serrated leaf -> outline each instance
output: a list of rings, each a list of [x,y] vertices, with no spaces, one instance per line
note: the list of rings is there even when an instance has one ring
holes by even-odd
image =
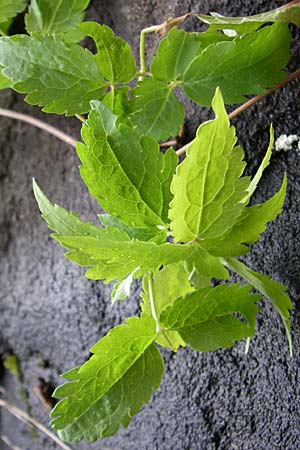
[[[26,1],[24,0],[0,0],[0,22],[6,22],[8,18],[9,19],[15,17],[17,14],[22,12],[26,7]]]
[[[90,99],[100,99],[104,96],[105,88],[105,83],[100,73],[94,55],[90,52],[77,45],[66,45],[61,41],[48,36],[32,38],[26,35],[18,35],[11,37],[0,37],[0,64],[3,68],[2,73],[13,81],[15,91],[28,94],[26,98],[27,103],[43,106],[43,111],[52,113],[72,115],[88,112],[90,108]]]
[[[166,242],[167,236],[167,230],[165,229],[160,230],[160,229],[156,227],[142,228],[138,228],[130,227],[121,221],[117,218],[108,214],[101,214],[98,216],[101,223],[108,228],[113,227],[111,228],[116,228],[122,232],[126,233],[130,239],[133,239],[143,241],[152,241],[158,244],[162,244],[162,243]]]
[[[292,23],[299,27],[300,25],[300,4],[288,5],[290,6],[285,5],[282,7],[256,15],[244,17],[226,17],[216,13],[211,13],[211,15],[198,15],[198,18],[203,22],[210,25],[210,30],[217,30],[226,29],[235,30],[239,33],[246,33],[254,31],[267,22],[283,22]]]
[[[230,125],[224,106],[221,93],[218,88],[213,101],[213,106],[216,116],[214,120],[206,122],[199,127],[196,137],[187,151],[187,157],[178,167],[171,186],[171,190],[174,195],[169,213],[171,221],[171,227],[176,242],[180,241],[187,242],[196,240],[201,243],[206,239],[220,237],[230,229],[241,214],[243,206],[240,202],[244,197],[250,181],[247,177],[241,178],[245,165],[241,148],[235,147],[236,141],[235,130]]]
[[[100,341],[90,351],[95,354],[81,368],[71,371],[72,382],[62,385],[54,392],[54,396],[62,399],[53,410],[51,415],[52,419],[51,425],[55,428],[62,439],[68,441],[79,441],[84,439],[90,442],[102,437],[106,437],[116,433],[121,425],[127,428],[133,415],[137,414],[145,403],[149,401],[154,390],[158,389],[164,372],[164,364],[160,354],[153,344],[156,337],[154,320],[150,317],[145,316],[141,318],[129,318],[126,325],[121,325],[113,329]]]
[[[219,348],[227,348],[232,346],[236,341],[246,337],[251,337],[255,332],[256,317],[258,310],[256,303],[260,298],[258,295],[248,294],[251,289],[249,286],[240,287],[239,283],[231,286],[225,285],[220,285],[214,288],[210,287],[199,290],[184,297],[176,300],[174,304],[163,311],[160,316],[160,323],[168,329],[177,331],[187,345],[198,351],[213,351]],[[242,315],[243,321],[238,315]]]
[[[252,244],[259,240],[262,234],[266,229],[268,223],[276,219],[277,216],[281,213],[286,194],[287,179],[285,174],[280,190],[270,199],[264,203],[245,208],[243,210],[241,215],[236,223],[231,230],[220,239],[210,240],[203,242],[203,247],[207,248],[214,256],[238,256],[246,254],[249,250],[247,245]]]
[[[167,220],[168,205],[171,199],[170,184],[178,159],[174,150],[170,149],[164,154],[160,152],[158,144],[151,138],[147,136],[140,137],[131,128],[117,122],[117,118],[102,102],[91,102],[92,110],[86,123],[83,127],[82,134],[86,145],[78,143],[78,153],[83,165],[81,167],[81,174],[92,195],[99,201],[100,205],[112,215],[118,218],[130,227],[143,228],[163,227]]]
[[[177,136],[184,121],[185,111],[183,106],[174,93],[174,87],[165,83],[152,78],[147,78],[139,82],[138,86],[132,91],[133,99],[130,105],[129,113],[130,111],[129,119],[133,126],[139,134],[149,135],[157,140],[165,140],[172,136]]]
[[[185,270],[183,261],[179,261],[179,262],[167,265],[153,276],[153,293],[157,315],[159,316],[162,310],[173,303],[177,298],[185,295],[190,292],[194,291],[194,289],[189,282],[188,275]],[[164,347],[173,349],[176,352],[180,346],[185,346],[185,344],[176,331],[168,333],[167,339],[163,333],[157,338],[156,342]],[[143,314],[151,315],[151,309],[149,295],[149,275],[146,274],[143,278],[142,308]]]
[[[86,266],[92,266],[87,273],[86,276],[91,279],[102,279],[106,282],[125,278],[139,266],[139,270],[135,273],[134,278],[138,278],[148,271],[157,271],[161,265],[166,265],[186,258],[190,252],[190,246],[186,245],[179,245],[167,243],[158,245],[153,242],[141,241],[130,241],[126,235],[119,232],[110,230],[96,237],[98,238],[79,236],[54,236],[63,246],[71,250],[71,253],[66,255],[70,260],[77,262],[77,252],[79,252],[81,264],[84,260],[81,255],[83,254],[88,257]]]
[[[115,284],[112,292],[111,297],[112,304],[116,303],[116,302],[125,300],[126,298],[130,296],[131,286],[133,282],[135,273],[139,271],[139,267],[136,268],[136,269],[125,278],[121,280]]]
[[[69,43],[74,42],[79,42],[84,35],[78,28],[84,17],[84,12],[89,3],[89,0],[70,0],[66,1],[56,0],[31,0],[29,7],[29,12],[25,17],[26,30],[29,34],[38,32],[44,35],[55,35]]]
[[[285,327],[291,356],[292,356],[292,340],[290,330],[290,311],[292,308],[292,302],[286,293],[287,287],[273,280],[268,275],[263,275],[252,270],[240,261],[233,258],[226,258],[224,261],[228,268],[236,273],[246,280],[251,285],[266,297],[274,306],[280,315]]]
[[[130,45],[120,37],[116,37],[113,32],[108,26],[99,24],[95,22],[84,22],[80,27],[86,36],[92,37],[96,44],[98,52],[96,56],[99,67],[102,75],[113,84],[130,82],[136,75],[137,71],[136,63]]]
[[[274,142],[274,130],[272,125],[271,124],[270,131],[270,140],[268,148],[264,158],[263,159],[260,165],[247,190],[247,194],[243,200],[243,203],[247,204],[252,196],[262,176],[264,171],[268,165],[269,165],[272,153],[272,150]]]
[[[1,72],[0,75],[0,90],[6,89],[12,87],[13,85],[12,81],[9,78],[5,77]]]
[[[228,40],[231,39],[217,32],[189,33],[176,27],[173,27],[165,39],[161,40],[156,54],[152,61],[151,72],[156,79],[167,82],[173,82],[181,79],[185,71],[194,58],[209,45],[224,40]]]
[[[0,35],[2,36],[6,36],[8,33],[13,22],[13,21],[12,17],[11,19],[7,19],[6,21],[0,23]]]
[[[124,123],[129,124],[128,116],[129,112],[129,95],[130,87],[125,86],[112,90],[106,94],[102,101],[118,118],[118,121]]]
[[[211,45],[204,50],[201,55],[195,58],[184,74],[183,78],[182,87],[186,95],[199,104],[206,106],[210,106],[216,87],[220,86],[226,104],[243,103],[246,99],[246,95],[262,94],[266,93],[267,89],[275,85],[284,79],[286,75],[283,70],[289,60],[290,52],[291,34],[286,24],[278,23],[271,26],[266,27],[259,31],[243,35],[230,42],[222,42]]]

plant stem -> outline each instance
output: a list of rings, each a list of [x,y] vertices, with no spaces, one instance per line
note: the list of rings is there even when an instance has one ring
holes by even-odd
[[[19,120],[34,126],[43,130],[65,142],[72,147],[76,148],[76,143],[77,141],[67,134],[52,126],[40,120],[28,115],[10,110],[6,109],[0,108],[0,116],[8,117],[14,119]]]
[[[251,341],[251,338],[249,337],[247,337],[245,345],[245,349],[244,352],[246,356],[248,353]]]
[[[231,120],[236,117],[249,108],[257,103],[261,101],[274,92],[279,89],[283,87],[300,76],[300,68],[288,76],[281,82],[272,88],[270,88],[266,94],[257,95],[246,102],[231,112],[228,116],[229,120]],[[187,150],[193,141],[191,141],[176,151],[177,155],[180,156],[186,153]]]
[[[71,450],[71,448],[65,444],[54,434],[48,430],[45,426],[38,422],[26,413],[20,409],[9,403],[4,400],[0,399],[0,407],[2,407],[19,419],[19,420],[32,425],[38,429],[46,435],[55,442],[59,446],[65,450]]]
[[[148,34],[156,31],[158,27],[159,26],[155,25],[142,29],[140,35],[140,73],[139,80],[141,80],[144,78],[147,71],[146,50],[146,35]]]
[[[156,310],[155,303],[153,288],[154,281],[153,278],[153,273],[151,272],[150,271],[148,281],[149,297],[152,315],[155,321],[156,325],[156,332],[159,333],[163,330],[161,328],[160,326]]]

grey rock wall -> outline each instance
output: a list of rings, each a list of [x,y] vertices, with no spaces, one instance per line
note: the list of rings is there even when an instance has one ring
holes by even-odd
[[[23,408],[29,408],[32,415],[44,424],[48,424],[48,413],[34,391],[40,377],[54,386],[60,383],[58,375],[88,358],[90,347],[112,327],[122,322],[124,318],[138,311],[139,286],[129,301],[110,307],[110,286],[84,279],[84,271],[64,258],[62,249],[51,239],[46,225],[41,219],[32,194],[31,181],[34,176],[49,198],[93,221],[99,211],[96,202],[90,198],[78,172],[79,161],[73,149],[41,131],[0,117],[0,184],[0,233],[0,355],[12,350],[19,357],[28,399],[24,402],[19,393],[20,385],[6,370],[0,369],[0,384],[7,390],[9,398]],[[300,317],[297,308],[293,314],[294,359],[290,359],[283,327],[277,313],[265,302],[258,319],[258,330],[246,357],[243,342],[229,350],[206,354],[201,354],[188,350],[180,350],[176,355],[165,351],[166,373],[161,387],[152,400],[132,422],[131,426],[114,437],[97,443],[71,445],[72,449],[128,450],[300,450],[300,378],[299,333]],[[256,245],[246,260],[252,267],[286,284],[296,305],[300,288],[299,228],[300,156],[294,150],[275,154],[254,199],[258,202],[265,200],[279,188],[285,170],[290,181],[283,215],[267,229],[260,244]],[[283,5],[281,1],[187,0],[180,1],[128,0],[93,0],[87,17],[107,24],[138,49],[138,35],[141,28],[190,11],[206,13],[211,10],[230,15],[251,14]],[[277,134],[300,134],[300,81],[296,81],[246,112],[234,121],[249,162],[248,173],[253,174],[267,147],[269,126],[272,121]],[[0,410],[0,433],[24,450],[47,450],[58,448],[42,436],[37,439],[25,425]],[[81,126],[77,120],[45,115],[37,109],[24,104],[22,96],[12,93],[1,93],[1,105],[42,118],[79,139]],[[191,139],[198,124],[211,114],[188,102],[187,140]],[[299,44],[295,43],[290,71],[299,67]],[[191,20],[187,25],[188,29],[199,29],[199,22]],[[149,54],[153,54],[156,39],[149,38]]]

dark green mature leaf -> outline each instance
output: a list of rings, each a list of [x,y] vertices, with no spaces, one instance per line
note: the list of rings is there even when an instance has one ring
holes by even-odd
[[[14,17],[19,13],[23,11],[26,7],[26,1],[24,0],[0,0],[0,22],[6,22],[8,18],[9,19]]]
[[[129,127],[123,124],[117,124],[117,117],[101,102],[91,102],[92,111],[86,124],[83,128],[82,134],[86,145],[78,144],[78,153],[83,165],[81,169],[81,174],[91,193],[110,214],[118,218],[131,227],[143,228],[164,227],[167,220],[168,205],[171,199],[170,183],[177,164],[177,156],[173,149],[169,149],[165,154],[161,153],[158,144],[151,138],[147,136],[140,137]]]
[[[222,239],[214,239],[203,242],[203,247],[216,256],[238,256],[246,254],[249,250],[248,245],[254,243],[260,239],[261,235],[266,229],[268,223],[276,219],[277,216],[281,213],[286,194],[286,190],[287,180],[285,175],[280,191],[270,199],[264,203],[245,208],[238,220],[231,230],[226,233]]]
[[[277,310],[281,317],[285,327],[291,355],[292,357],[292,340],[290,330],[290,311],[292,308],[292,302],[286,293],[287,287],[271,279],[269,276],[260,274],[252,270],[241,262],[233,258],[224,258],[224,264],[231,270],[238,274],[268,299],[269,299]]]
[[[68,42],[78,42],[84,37],[83,33],[79,31],[78,26],[82,21],[84,17],[84,11],[87,7],[89,3],[89,0],[70,0],[66,1],[58,0],[31,0],[29,8],[29,13],[25,17],[26,30],[30,33],[37,32],[43,35],[56,35],[60,38]]]
[[[300,4],[295,4],[293,5],[285,6],[256,15],[245,17],[226,17],[216,13],[211,13],[211,15],[198,15],[198,18],[203,22],[210,25],[210,30],[218,30],[225,29],[236,30],[239,34],[254,31],[267,22],[283,22],[292,23],[300,27]]]
[[[131,49],[128,43],[119,37],[115,37],[114,33],[108,26],[99,24],[95,22],[85,22],[80,27],[84,34],[93,38],[96,44],[98,52],[97,56],[97,60],[102,75],[113,84],[118,83],[126,83],[132,80],[136,76],[137,70],[136,62]]]
[[[0,66],[3,67],[2,73],[14,83],[13,87],[16,91],[27,94],[26,101],[31,104],[37,104],[43,107],[43,111],[52,113],[72,115],[88,112],[90,108],[90,100],[104,97],[105,85],[94,56],[88,51],[77,45],[66,46],[63,42],[47,36],[32,38],[26,35],[16,35],[18,36],[0,38]]]
[[[174,87],[163,82],[151,78],[147,78],[139,82],[138,86],[132,91],[134,97],[130,105],[130,113],[129,118],[133,126],[139,134],[149,135],[157,140],[165,140],[172,136],[177,136],[184,121],[185,110],[182,104],[173,92]]]
[[[152,62],[151,71],[154,77],[158,80],[169,82],[173,82],[182,78],[184,73],[194,58],[200,54],[204,48],[211,44],[221,41],[231,40],[230,38],[218,32],[189,33],[174,26],[168,34],[167,37],[160,42],[157,52]]]
[[[52,425],[64,441],[79,441],[84,439],[90,442],[102,437],[106,437],[116,433],[121,425],[127,428],[133,415],[137,414],[145,403],[149,401],[154,390],[158,389],[164,372],[164,364],[160,353],[152,344],[156,338],[155,324],[153,319],[147,315],[142,318],[133,318],[127,319],[127,324],[119,326],[113,329],[90,350],[94,355],[81,368],[77,368],[66,374],[67,379],[71,379],[72,381],[57,388],[54,393],[55,397],[62,399],[52,411]]]
[[[256,303],[260,298],[258,295],[248,294],[251,289],[248,285],[242,287],[238,284],[229,286],[227,285],[220,285],[214,288],[211,287],[202,289],[194,292],[176,300],[174,304],[163,311],[160,316],[160,321],[167,329],[177,331],[187,345],[198,351],[213,351],[219,348],[225,348],[233,346],[234,342],[243,338],[253,336],[255,332],[256,317],[258,310]],[[242,315],[243,319],[246,319],[246,323],[236,315],[238,314]]]
[[[231,127],[224,106],[220,90],[217,90],[213,102],[213,107],[217,119],[204,123],[199,127],[196,138],[188,149],[186,159],[179,165],[172,182],[171,189],[174,195],[169,213],[171,221],[171,228],[174,234],[175,241],[181,241],[186,242],[196,240],[202,243],[206,239],[220,237],[230,230],[241,214],[243,206],[240,202],[245,196],[250,180],[246,177],[240,178],[244,170],[243,151],[238,147],[234,147],[236,142],[235,129]]]
[[[163,309],[170,305],[172,305],[178,297],[184,296],[189,293],[195,290],[190,284],[187,272],[185,270],[183,260],[175,263],[167,265],[153,276],[153,296],[155,300],[155,304],[157,315],[159,316]],[[185,346],[185,344],[179,335],[176,331],[169,331],[167,338],[163,333],[155,341],[164,347],[173,349],[176,352],[180,346]],[[142,296],[143,300],[142,307],[143,314],[151,315],[151,310],[149,294],[149,276],[147,273],[143,279],[143,292]]]
[[[245,102],[245,95],[260,94],[266,93],[267,89],[280,82],[285,76],[283,69],[289,60],[290,51],[291,35],[287,25],[280,22],[256,32],[247,34],[237,38],[231,42],[222,42],[209,46],[193,61],[184,74],[182,87],[187,96],[196,102],[209,107],[217,85],[221,88],[225,103],[229,104]]]

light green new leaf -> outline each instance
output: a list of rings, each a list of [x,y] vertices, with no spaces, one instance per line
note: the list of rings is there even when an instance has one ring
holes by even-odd
[[[285,327],[291,356],[292,356],[292,340],[290,330],[290,311],[292,308],[292,302],[286,293],[287,287],[271,279],[269,276],[260,274],[252,270],[241,262],[233,258],[226,258],[224,261],[228,268],[236,273],[246,280],[251,285],[271,301],[271,302],[277,310],[281,317]]]
[[[26,1],[24,0],[0,0],[0,23],[5,22],[9,19],[15,17],[17,14],[22,12],[26,7]]]
[[[55,35],[67,42],[78,42],[85,36],[78,28],[84,17],[84,11],[87,7],[89,3],[89,0],[70,0],[66,1],[58,0],[31,0],[29,7],[29,12],[25,17],[26,30],[30,33],[37,32],[43,35]]]
[[[284,177],[282,185],[279,191],[270,199],[264,203],[245,208],[243,210],[241,215],[236,223],[230,231],[220,239],[214,239],[203,242],[203,247],[216,256],[238,256],[246,254],[249,250],[249,248],[246,244],[252,244],[259,240],[262,234],[266,229],[268,223],[276,219],[277,216],[281,213],[286,194],[287,179],[285,175]]]
[[[174,88],[170,85],[152,78],[146,78],[140,82],[136,88],[132,91],[133,99],[130,105],[130,111],[129,119],[133,126],[139,134],[149,135],[157,140],[165,140],[173,136],[177,136],[184,121],[185,111],[182,104],[173,92]]]
[[[148,271],[157,271],[161,265],[166,265],[186,258],[190,253],[190,246],[166,243],[159,246],[153,242],[129,240],[127,236],[117,231],[109,230],[96,238],[92,237],[74,236],[54,236],[63,246],[71,250],[71,253],[66,255],[69,259],[83,266],[91,266],[86,275],[90,279],[98,280],[102,279],[106,282],[123,279],[135,270],[134,278],[138,278],[143,275]],[[86,261],[82,255],[86,255]]]
[[[171,198],[170,185],[177,163],[178,159],[174,150],[170,149],[164,154],[160,152],[159,145],[151,138],[147,136],[140,137],[131,128],[117,122],[117,117],[101,102],[91,102],[92,110],[86,123],[83,127],[82,133],[85,144],[78,144],[78,153],[82,162],[81,171],[82,176],[91,193],[99,202],[102,207],[129,226],[138,228],[157,227],[163,228],[167,220],[168,208]]]
[[[272,150],[274,142],[274,130],[272,125],[271,124],[270,131],[270,140],[268,148],[266,154],[261,163],[247,190],[247,194],[243,200],[243,203],[247,204],[252,196],[262,176],[264,171],[268,165],[269,165],[272,153]]]
[[[154,319],[145,315],[143,318],[129,318],[126,325],[121,325],[113,329],[90,350],[94,356],[80,368],[67,372],[66,377],[72,381],[57,388],[53,395],[61,400],[51,412],[52,421],[51,425],[65,441],[79,441],[83,439],[89,442],[115,434],[121,426],[127,427],[131,420],[150,399],[154,390],[159,389],[164,370],[164,364],[160,353],[153,344],[156,336]]]
[[[274,86],[285,78],[286,74],[283,70],[289,60],[290,52],[291,34],[286,24],[276,23],[257,32],[247,34],[237,38],[231,42],[221,42],[209,46],[197,57],[192,62],[184,74],[182,87],[186,95],[199,104],[206,106],[210,106],[217,85],[221,88],[225,104],[243,103],[246,99],[245,95],[263,94],[267,92],[267,88]]]
[[[129,124],[128,116],[129,112],[129,94],[130,88],[127,86],[122,86],[124,87],[116,88],[108,92],[105,96],[102,101],[118,118],[117,121],[124,123]]]
[[[120,281],[115,284],[112,292],[111,297],[112,304],[116,303],[116,302],[125,300],[126,298],[130,296],[131,288],[131,286],[133,282],[135,273],[139,271],[140,267],[138,267],[124,279]]]
[[[52,113],[72,115],[88,112],[90,108],[89,104],[91,99],[100,99],[104,96],[105,84],[93,54],[78,45],[66,45],[61,41],[48,36],[32,38],[26,35],[17,35],[12,37],[0,37],[0,64],[2,68],[2,73],[14,83],[13,89],[18,92],[27,93],[26,101],[31,104],[43,106],[43,111]]]
[[[205,48],[209,45],[216,42],[229,40],[231,39],[217,32],[189,33],[176,27],[174,27],[160,43],[156,54],[152,61],[151,70],[154,77],[158,80],[169,82],[175,81],[181,79],[185,71],[195,57]]]
[[[13,20],[12,18],[5,21],[6,22],[1,22],[0,25],[0,35],[2,36],[6,36],[8,33],[11,26],[13,22]]]
[[[178,167],[171,186],[171,190],[174,195],[169,213],[171,221],[171,227],[176,242],[180,241],[187,242],[195,240],[202,243],[205,239],[220,237],[230,229],[241,214],[243,206],[240,202],[244,197],[249,184],[248,177],[240,178],[244,170],[243,151],[238,147],[234,147],[236,142],[235,130],[230,125],[224,106],[220,90],[217,90],[213,102],[213,106],[216,116],[215,120],[209,121],[200,126],[195,139],[187,151],[187,157]]]
[[[13,84],[11,80],[3,75],[4,74],[0,73],[0,90],[6,89],[12,87]]]
[[[163,311],[160,316],[160,321],[163,326],[170,330],[176,330],[187,345],[198,351],[213,351],[219,348],[227,348],[232,346],[236,341],[244,338],[253,336],[255,332],[256,317],[258,310],[256,303],[260,298],[258,295],[249,294],[251,287],[237,284],[231,286],[225,285],[220,285],[214,288],[210,287],[201,289],[182,298],[177,299],[174,304]],[[241,319],[237,314],[241,315],[246,322]]]
[[[203,22],[210,25],[210,30],[217,30],[226,29],[235,30],[240,34],[254,31],[267,22],[281,22],[292,23],[299,27],[300,25],[300,4],[293,4],[295,5],[285,6],[256,15],[245,17],[226,17],[216,13],[211,13],[211,15],[198,15],[198,18]]]
[[[137,68],[134,56],[133,56],[131,48],[128,43],[119,37],[115,37],[114,33],[108,26],[99,24],[95,22],[86,22],[80,25],[80,28],[86,36],[92,37],[96,44],[98,52],[96,56],[100,71],[104,78],[108,80],[113,84],[120,83],[126,83],[132,80],[136,76]]]
[[[194,291],[194,288],[190,285],[187,272],[185,271],[183,261],[179,261],[179,262],[171,264],[165,266],[153,276],[153,294],[157,315],[159,316],[162,310],[168,306],[173,304],[178,297],[184,296],[188,293]],[[185,346],[185,344],[179,335],[176,331],[169,331],[167,338],[163,333],[157,338],[156,342],[164,347],[173,349],[176,352],[180,346]],[[149,283],[150,277],[147,273],[143,279],[143,291],[142,296],[143,300],[142,307],[143,314],[151,315],[151,310],[149,294]]]

